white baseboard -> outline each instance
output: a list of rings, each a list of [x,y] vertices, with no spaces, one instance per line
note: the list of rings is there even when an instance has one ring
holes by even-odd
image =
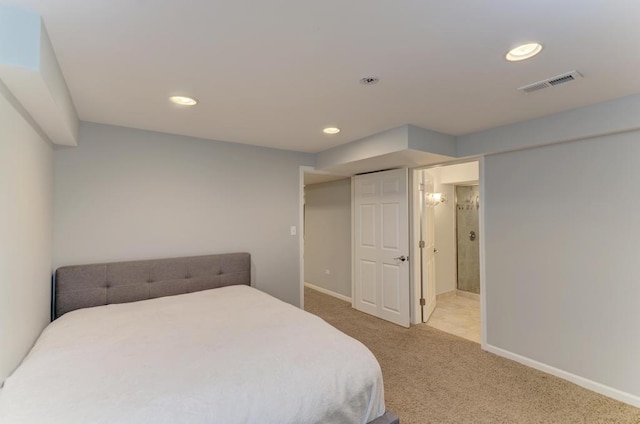
[[[513,360],[530,367],[566,380],[592,391],[636,407],[640,408],[640,397],[605,385],[551,366],[491,345],[486,344],[481,347],[487,351],[502,357]]]
[[[304,282],[305,287],[306,287],[331,296],[350,303],[352,302],[352,298],[335,292],[330,290],[325,289],[317,286],[310,283]]]
[[[449,291],[436,294],[436,298],[437,300],[456,296],[456,290],[454,289]]]
[[[467,298],[475,300],[480,301],[480,294],[474,293],[456,289],[456,296],[464,297]]]

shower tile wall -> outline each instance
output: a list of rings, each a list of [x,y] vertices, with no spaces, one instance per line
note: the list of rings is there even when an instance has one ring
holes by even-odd
[[[457,273],[458,277],[457,288],[460,290],[476,293],[480,293],[479,250],[479,220],[478,216],[479,200],[479,192],[477,186],[456,186],[456,212],[457,234]]]

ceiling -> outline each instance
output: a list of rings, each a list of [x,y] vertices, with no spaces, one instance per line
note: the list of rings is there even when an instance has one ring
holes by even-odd
[[[305,186],[322,183],[334,181],[342,179],[349,178],[348,176],[343,176],[326,173],[306,172],[304,174],[304,184]]]
[[[548,0],[526,1],[500,0],[330,0],[316,1],[284,0],[263,1],[231,0],[0,0],[0,4],[10,4],[42,15],[81,120],[306,152],[317,152],[407,123],[452,135],[466,134],[640,92],[640,48],[640,0]],[[517,92],[518,87],[576,69],[585,79],[527,95]],[[538,41],[545,46],[541,54],[526,62],[510,63],[503,59],[505,52],[521,42]],[[169,104],[167,97],[178,93],[196,96],[201,103],[192,109]],[[358,81],[369,74],[381,78],[378,84],[366,87]],[[330,137],[321,133],[324,126],[339,126],[343,132]]]

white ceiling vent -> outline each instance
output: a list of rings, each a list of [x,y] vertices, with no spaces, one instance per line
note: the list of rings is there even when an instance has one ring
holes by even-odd
[[[574,81],[584,77],[576,70],[569,72],[550,78],[530,84],[518,88],[518,90],[524,92],[528,94],[537,91],[547,88],[552,87],[569,82]]]

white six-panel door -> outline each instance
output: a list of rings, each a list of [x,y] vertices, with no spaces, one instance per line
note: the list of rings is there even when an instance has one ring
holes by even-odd
[[[354,296],[354,308],[405,327],[409,327],[410,320],[409,273],[408,255],[409,249],[408,218],[408,198],[407,169],[399,169],[362,175],[354,177],[354,275],[355,279]]]

